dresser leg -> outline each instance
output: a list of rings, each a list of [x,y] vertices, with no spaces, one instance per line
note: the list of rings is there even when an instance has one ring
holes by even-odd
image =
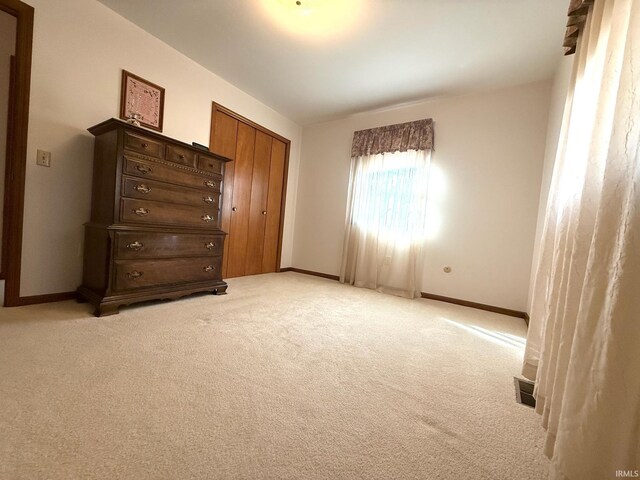
[[[94,315],[97,317],[102,317],[107,316],[114,315],[119,313],[119,305],[111,304],[107,304],[105,305],[101,305],[97,306]]]
[[[226,294],[227,287],[226,285],[217,288],[211,292],[215,295],[222,295]]]

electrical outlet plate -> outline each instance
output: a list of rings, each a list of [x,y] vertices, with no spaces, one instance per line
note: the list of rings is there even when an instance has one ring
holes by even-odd
[[[46,167],[50,167],[51,157],[51,153],[43,150],[37,150],[37,157],[36,161],[37,165],[43,166]]]

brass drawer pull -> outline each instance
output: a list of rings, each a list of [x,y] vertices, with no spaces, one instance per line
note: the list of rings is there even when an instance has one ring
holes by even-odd
[[[128,278],[134,280],[135,280],[143,276],[143,272],[139,272],[141,271],[134,270],[134,271],[127,273]]]
[[[147,149],[149,145],[146,143],[142,143],[141,145],[143,149]]]
[[[144,165],[137,165],[136,168],[139,172],[143,174],[147,174],[151,172],[152,170],[152,168]]]
[[[137,251],[141,250],[144,246],[144,244],[140,242],[136,241],[133,242],[126,245],[127,248],[132,250]]]
[[[214,217],[211,216],[207,214],[208,215],[205,215],[201,216],[201,220],[208,223],[214,220]]]
[[[204,182],[204,184],[206,187],[213,188],[216,186],[215,182],[211,181],[212,180],[208,180]]]
[[[208,265],[202,269],[206,272],[210,272],[215,270],[215,267],[211,265]]]
[[[150,213],[149,209],[146,209],[141,207],[139,208],[133,210],[133,211],[136,215],[141,216],[145,216],[149,214]]]
[[[151,190],[151,188],[144,184],[140,184],[135,187],[135,190],[141,193],[146,194],[150,192]]]
[[[237,211],[237,207],[232,207],[232,211],[235,212]]]
[[[214,201],[213,197],[209,196],[204,196],[206,197],[202,197],[203,202],[208,203],[213,203]]]
[[[262,213],[261,211],[262,215],[267,215],[267,211],[262,211]]]
[[[206,249],[211,250],[215,248],[217,246],[216,243],[212,242],[210,242],[205,244]]]

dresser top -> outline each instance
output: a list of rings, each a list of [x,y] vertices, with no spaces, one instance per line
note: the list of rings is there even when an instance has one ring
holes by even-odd
[[[201,154],[209,155],[225,162],[229,162],[233,160],[231,159],[209,151],[206,151],[188,144],[152,131],[141,127],[135,126],[119,119],[111,118],[89,128],[88,131],[95,136],[120,128],[135,132],[150,138],[179,145],[179,146]]]

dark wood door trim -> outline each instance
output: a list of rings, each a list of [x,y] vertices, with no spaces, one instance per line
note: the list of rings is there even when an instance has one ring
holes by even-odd
[[[2,245],[1,249],[2,253],[0,260],[0,280],[6,279],[7,262],[7,256],[5,253],[8,248],[8,236],[6,232],[5,221],[8,214],[9,197],[8,193],[9,185],[9,175],[7,175],[8,168],[6,164],[12,156],[12,143],[8,140],[14,136],[13,120],[15,107],[14,105],[16,73],[16,62],[15,55],[11,55],[10,60],[10,71],[8,97],[8,106],[5,159],[5,166],[4,171],[0,172],[4,177],[3,204],[2,223],[3,227]]]
[[[18,0],[0,0],[0,10],[17,18],[15,77],[14,102],[10,128],[11,138],[7,138],[11,156],[7,158],[6,169],[7,187],[5,195],[4,235],[6,248],[2,252],[4,265],[6,265],[5,299],[4,306],[16,306],[21,304],[20,291],[20,284],[24,203],[28,125],[33,32],[34,8]]]
[[[214,136],[215,129],[214,120],[217,112],[221,112],[274,138],[279,140],[285,144],[285,160],[284,167],[280,217],[280,222],[278,240],[276,272],[280,272],[283,239],[283,235],[285,219],[285,211],[288,181],[288,176],[289,164],[291,141],[288,139],[274,132],[231,110],[216,102],[212,102],[211,124],[211,132],[210,145],[212,145]]]

